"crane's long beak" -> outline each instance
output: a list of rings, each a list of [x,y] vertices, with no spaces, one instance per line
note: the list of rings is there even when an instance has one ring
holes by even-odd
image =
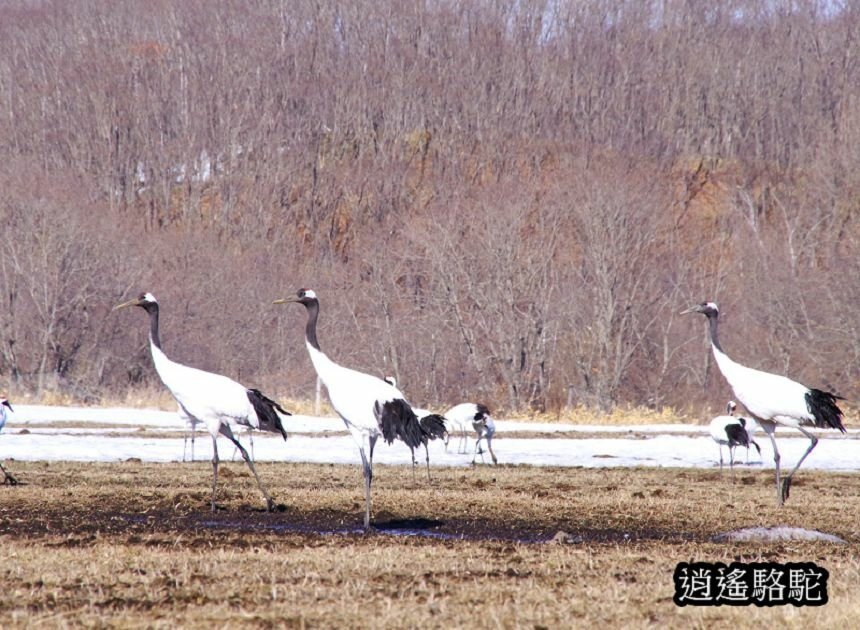
[[[136,298],[117,305],[113,307],[112,312],[126,307],[140,305],[140,300]]]
[[[286,298],[282,298],[274,300],[273,303],[277,305],[290,303],[299,302],[299,299],[296,297],[288,297]]]
[[[681,315],[690,313],[697,312],[697,306],[693,306],[679,313]]]

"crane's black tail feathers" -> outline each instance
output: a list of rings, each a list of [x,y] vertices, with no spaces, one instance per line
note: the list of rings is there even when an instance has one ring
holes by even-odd
[[[419,423],[426,440],[426,439],[433,440],[438,438],[441,439],[445,439],[447,432],[444,416],[437,414],[430,414],[419,419]]]
[[[808,410],[815,418],[814,425],[819,428],[830,428],[839,429],[842,433],[846,432],[842,422],[843,413],[836,402],[844,398],[831,393],[816,389],[810,389],[805,396]]]
[[[756,450],[760,457],[761,455],[761,450],[759,445],[754,440],[750,440],[750,442],[756,449]]]
[[[403,441],[409,448],[413,449],[432,440],[445,435],[444,417],[436,414],[431,414],[419,419],[405,400],[399,398],[382,403],[376,402],[373,409],[385,441],[390,444],[396,439]]]
[[[247,389],[247,395],[254,408],[258,418],[260,430],[275,433],[280,433],[286,441],[287,433],[283,426],[280,418],[277,412],[287,416],[293,415],[284,409],[276,402],[266,396],[256,389]]]
[[[740,446],[749,447],[749,436],[744,426],[740,424],[731,423],[724,428],[727,435],[729,447]]]
[[[406,401],[400,398],[381,403],[377,400],[374,405],[374,413],[386,442],[390,444],[396,439],[400,439],[410,448],[414,449],[425,441],[418,418]]]

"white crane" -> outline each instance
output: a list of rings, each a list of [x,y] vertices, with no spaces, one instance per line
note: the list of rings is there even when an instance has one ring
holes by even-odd
[[[443,415],[448,422],[448,427],[449,435],[459,434],[458,453],[465,453],[467,448],[467,434],[470,429],[474,429],[478,434],[480,439],[480,433],[474,423],[479,422],[490,415],[488,408],[484,404],[468,403],[461,403],[449,409]]]
[[[0,397],[0,432],[3,429],[8,419],[13,413],[13,409],[8,399],[4,397]],[[18,480],[2,466],[2,462],[0,462],[0,471],[2,471],[4,475],[4,485],[18,485]]]
[[[475,460],[478,454],[480,454],[484,462],[483,451],[480,447],[481,439],[485,440],[494,465],[497,465],[497,458],[492,448],[492,440],[496,431],[496,426],[494,420],[490,415],[487,407],[481,404],[463,403],[475,406],[475,414],[472,421],[472,425],[477,434],[477,438],[472,463],[475,464]]]
[[[300,289],[294,297],[275,300],[274,304],[299,303],[305,307],[308,315],[306,327],[306,346],[315,369],[320,379],[327,389],[332,406],[342,419],[358,446],[362,462],[365,485],[365,504],[364,527],[369,530],[370,524],[373,450],[380,434],[388,444],[399,438],[412,450],[429,439],[444,436],[444,425],[434,420],[421,422],[398,388],[377,377],[341,366],[330,359],[320,348],[317,337],[317,323],[320,307],[316,294],[311,289]]]
[[[150,320],[149,340],[154,366],[160,378],[182,408],[184,415],[205,425],[212,438],[213,448],[213,475],[211,505],[212,511],[216,510],[215,499],[219,461],[216,437],[223,435],[237,447],[254,476],[265,498],[267,510],[274,511],[274,503],[261,481],[247,452],[234,435],[231,426],[236,425],[250,426],[256,429],[281,434],[286,441],[287,436],[278,413],[292,415],[256,389],[249,389],[227,377],[180,364],[169,359],[162,349],[159,333],[159,305],[152,293],[143,293],[137,298],[115,306],[113,310],[138,305],[148,313]]]
[[[754,445],[760,456],[761,452],[759,445],[751,438],[746,418],[734,416],[734,411],[737,406],[735,402],[730,400],[727,405],[726,414],[718,416],[712,419],[709,429],[711,437],[718,444],[720,459],[720,468],[722,472],[723,466],[722,446],[728,446],[730,466],[733,470],[734,452],[737,446],[744,446],[747,450],[747,461],[750,444]]]
[[[718,367],[732,389],[735,396],[760,425],[772,442],[776,472],[777,503],[782,506],[789,495],[792,476],[817,444],[818,439],[802,427],[831,428],[846,432],[842,422],[843,413],[836,402],[842,398],[829,392],[809,387],[780,375],[769,373],[744,366],[734,361],[725,354],[719,342],[718,331],[719,308],[712,302],[704,302],[685,310],[681,314],[697,312],[705,315],[708,321],[711,346]],[[780,457],[774,436],[776,425],[796,428],[810,440],[810,445],[788,476],[780,484]]]

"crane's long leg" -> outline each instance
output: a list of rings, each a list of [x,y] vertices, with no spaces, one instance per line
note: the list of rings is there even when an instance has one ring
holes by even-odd
[[[483,451],[479,449],[480,444],[482,437],[480,434],[476,440],[475,451],[472,462],[473,466],[476,462],[476,458],[478,454],[481,454],[482,462],[484,462]]]
[[[736,482],[735,481],[735,475],[733,467],[734,453],[736,447],[730,445],[728,448],[729,452],[730,472],[731,470],[732,483]]]
[[[416,477],[416,473],[417,461],[415,457],[415,453],[414,448],[410,447],[411,458],[412,462],[412,467],[413,487],[417,482]]]
[[[212,436],[213,444],[213,459],[212,457],[213,473],[212,492],[211,499],[211,508],[212,512],[216,512],[215,496],[217,481],[219,460],[217,446],[217,436]]]
[[[719,458],[720,467],[720,471],[722,475],[723,469],[723,464],[722,445],[718,443],[719,454],[720,460]]]
[[[256,480],[259,488],[265,498],[266,502],[267,511],[271,512],[274,511],[274,503],[258,475],[255,469],[254,464],[245,448],[241,444],[233,434],[229,426],[222,424],[220,430],[221,434],[225,435],[236,447],[240,452],[243,458],[250,469]]]
[[[369,459],[365,453],[362,437],[359,447],[363,468],[365,484],[365,503],[364,528],[366,532],[370,529],[371,496],[372,478],[372,459],[374,447],[376,442],[377,436],[368,436],[369,452]]]
[[[0,463],[0,471],[2,471],[4,475],[4,485],[8,484],[9,485],[18,485],[20,481],[10,473],[2,466],[2,463]]]
[[[430,472],[429,455],[429,451],[428,442],[425,442],[424,444],[426,460],[426,466],[428,481],[429,483],[431,480]]]
[[[798,426],[798,430],[810,439],[810,445],[804,454],[783,482],[781,492],[781,503],[788,499],[793,474],[796,472],[806,458],[816,446],[818,442],[818,438],[802,428]]]
[[[784,502],[780,480],[780,457],[774,435],[774,431],[775,427],[771,427],[769,431],[766,427],[763,427],[771,440],[774,452],[775,472],[777,499],[777,505],[782,506]]]
[[[491,441],[492,443],[492,435],[488,434],[486,437],[487,447],[494,465],[497,465],[497,459],[492,448]]]

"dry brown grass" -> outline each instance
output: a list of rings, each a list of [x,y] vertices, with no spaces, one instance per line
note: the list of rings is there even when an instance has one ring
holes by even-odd
[[[713,471],[617,469],[596,470],[513,467],[435,470],[432,485],[422,479],[414,486],[408,468],[378,466],[373,517],[379,525],[430,518],[429,531],[448,538],[352,533],[360,523],[361,483],[358,466],[258,464],[282,511],[267,515],[252,480],[240,464],[224,464],[219,499],[225,509],[213,515],[208,510],[209,464],[56,464],[12,462],[13,470],[27,485],[0,488],[0,568],[5,596],[0,601],[0,624],[4,627],[44,626],[155,627],[572,627],[601,623],[616,627],[751,627],[774,622],[787,627],[846,625],[860,614],[854,587],[860,577],[857,541],[860,537],[860,476],[801,471],[788,506],[780,510],[773,505],[772,475],[767,471],[739,472],[735,483]],[[680,560],[736,560],[813,561],[830,570],[830,603],[823,608],[675,608],[671,573]],[[722,544],[710,542],[713,534],[738,527],[784,524],[824,530],[849,540],[848,546],[819,543]],[[556,545],[543,542],[560,529],[582,538],[580,544]]]

